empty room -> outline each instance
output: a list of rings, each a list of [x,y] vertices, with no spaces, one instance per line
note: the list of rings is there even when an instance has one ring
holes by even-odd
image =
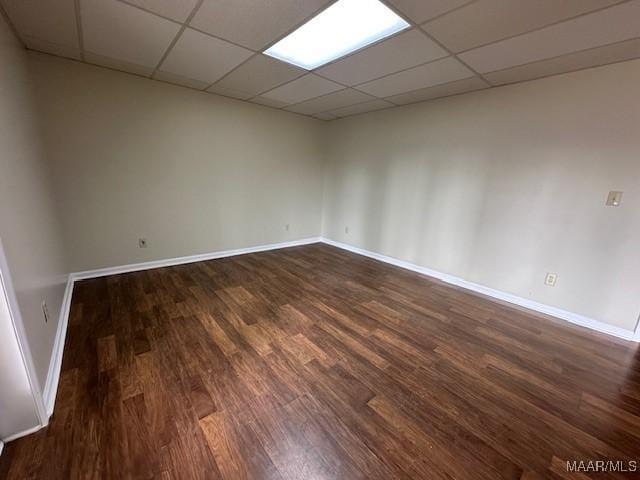
[[[640,479],[640,0],[0,0],[0,479],[451,480]]]

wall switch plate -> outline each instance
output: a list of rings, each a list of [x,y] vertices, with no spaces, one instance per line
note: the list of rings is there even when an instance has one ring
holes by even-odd
[[[347,226],[345,226],[345,234],[348,234],[349,232],[349,227]]]
[[[138,242],[139,248],[147,248],[148,245],[147,242],[146,238],[139,238]]]
[[[286,224],[285,227],[285,231],[289,231],[290,229],[290,224]]]
[[[620,205],[623,192],[621,191],[610,191],[607,198],[606,205],[608,206],[612,206],[616,207]]]
[[[547,273],[546,277],[545,278],[545,285],[550,286],[555,286],[557,279],[557,274],[553,273]]]
[[[45,300],[43,300],[42,303],[42,309],[44,317],[45,323],[48,323],[49,317],[49,313],[47,304]]]

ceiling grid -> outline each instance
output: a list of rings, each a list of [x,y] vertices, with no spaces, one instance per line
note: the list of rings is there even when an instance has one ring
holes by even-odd
[[[409,24],[408,28],[308,72],[262,53],[333,4],[337,0],[179,0],[46,0],[0,0],[0,6],[23,44],[30,49],[140,75],[157,80],[327,120],[529,80],[611,63],[640,58],[640,0],[511,0],[506,3],[500,0],[380,0]]]

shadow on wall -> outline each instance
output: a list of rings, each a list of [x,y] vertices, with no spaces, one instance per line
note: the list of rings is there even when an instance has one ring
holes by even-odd
[[[341,128],[333,131],[330,174],[327,184],[325,232],[333,239],[422,266],[472,282],[630,330],[636,326],[638,306],[637,278],[640,271],[640,254],[633,255],[639,224],[629,213],[633,206],[631,199],[625,210],[605,207],[604,203],[611,176],[611,165],[602,161],[602,154],[587,141],[582,145],[570,135],[566,139],[555,125],[543,125],[543,134],[528,135],[524,126],[508,125],[515,131],[511,138],[494,126],[474,131],[458,145],[455,131],[446,138],[442,123],[433,119],[433,129],[406,133],[417,119],[408,113],[395,111],[364,117],[357,121],[343,121]],[[545,286],[544,279],[547,272],[558,273],[559,281],[555,287]],[[500,125],[517,122],[513,112],[504,119],[495,114]],[[398,123],[387,136],[387,131],[395,119]],[[536,116],[531,122],[537,125],[544,118]],[[631,165],[622,163],[621,167],[631,171]]]
[[[432,152],[427,159],[417,147],[400,152],[380,152],[371,156],[363,155],[343,164],[336,162],[338,171],[334,173],[334,201],[329,207],[335,217],[332,233],[350,243],[363,246],[368,249],[447,272],[470,269],[474,261],[482,217],[480,213],[485,202],[486,173],[476,166],[462,150],[449,156],[444,152]],[[348,235],[341,229],[349,225]]]

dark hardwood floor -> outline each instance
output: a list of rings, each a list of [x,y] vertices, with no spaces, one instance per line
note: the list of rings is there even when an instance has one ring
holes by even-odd
[[[567,473],[567,461],[611,460],[626,462],[640,459],[640,369],[635,345],[494,302],[413,273],[320,244],[83,281],[76,283],[55,413],[48,428],[7,445],[0,459],[0,477],[12,479],[126,478],[287,479],[494,479],[587,478],[587,474]],[[597,478],[634,478],[635,473],[610,473]]]

